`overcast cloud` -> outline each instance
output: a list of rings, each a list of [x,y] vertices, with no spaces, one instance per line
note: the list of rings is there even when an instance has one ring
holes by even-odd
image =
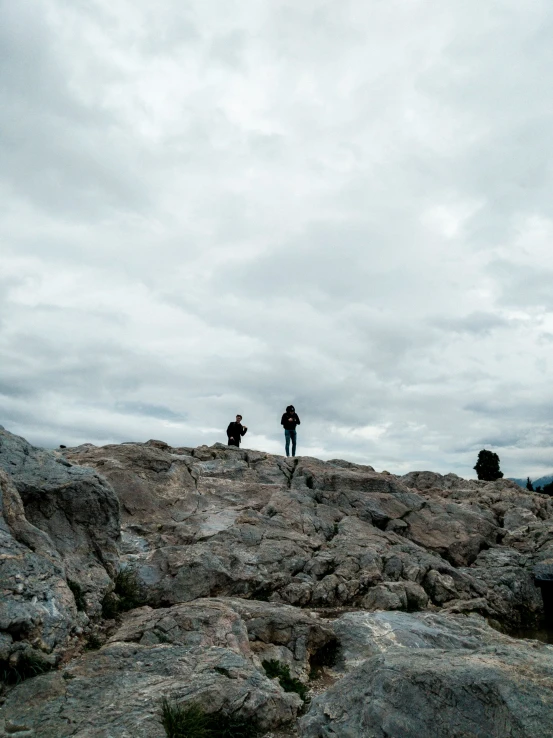
[[[0,0],[0,424],[37,444],[51,446],[160,438],[178,446],[224,441],[226,424],[240,411],[250,429],[245,446],[282,453],[280,414],[292,402],[300,413],[299,453],[329,458],[347,458],[399,473],[422,468],[470,476],[480,448],[496,450],[506,476],[540,476],[553,470],[553,94],[553,6],[550,0],[464,0],[266,0]]]

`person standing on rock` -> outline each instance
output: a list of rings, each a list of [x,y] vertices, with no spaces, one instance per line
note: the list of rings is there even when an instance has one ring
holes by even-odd
[[[296,453],[296,444],[297,436],[296,427],[301,423],[293,405],[289,405],[286,409],[286,412],[282,415],[281,424],[284,428],[285,436],[285,444],[286,456],[290,456],[289,449],[290,445],[290,441],[292,441],[292,457],[295,457]]]
[[[236,421],[230,423],[227,429],[228,445],[233,446],[239,447],[240,445],[241,439],[246,433],[248,429],[241,424],[242,418],[241,414],[236,416]]]

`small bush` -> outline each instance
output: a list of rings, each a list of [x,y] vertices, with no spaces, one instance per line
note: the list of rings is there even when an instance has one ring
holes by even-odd
[[[255,738],[260,734],[253,722],[239,717],[226,715],[222,713],[212,714],[207,714],[200,705],[193,703],[181,706],[173,704],[164,698],[161,705],[161,721],[166,733],[167,738]]]
[[[199,705],[193,703],[186,706],[180,706],[171,704],[166,698],[163,698],[161,708],[161,721],[166,733],[167,738],[212,738],[209,729],[207,716]]]
[[[307,700],[308,688],[299,680],[291,676],[289,666],[276,660],[266,660],[262,662],[264,670],[269,678],[273,678],[277,677],[281,686],[285,692],[296,692],[304,702]]]
[[[98,650],[102,647],[103,643],[99,637],[93,633],[88,636],[86,643],[85,641],[84,650],[87,651],[91,651]]]
[[[139,581],[136,572],[131,569],[123,569],[119,571],[114,580],[114,590],[106,594],[102,602],[102,614],[105,619],[112,619],[116,617],[121,613],[146,604],[146,599]]]
[[[78,582],[70,580],[66,580],[69,588],[73,594],[75,601],[76,606],[78,611],[86,611],[86,602],[83,591],[82,587]]]
[[[15,662],[9,661],[0,662],[0,680],[6,684],[11,685],[19,684],[21,682],[49,671],[53,668],[52,664],[48,663],[31,652],[23,652]]]

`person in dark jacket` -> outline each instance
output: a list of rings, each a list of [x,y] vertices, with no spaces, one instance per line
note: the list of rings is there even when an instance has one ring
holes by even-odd
[[[286,456],[290,455],[289,450],[291,440],[292,442],[292,457],[295,457],[296,453],[296,442],[297,438],[296,427],[301,423],[293,405],[289,405],[286,409],[286,412],[282,415],[281,424],[284,428],[285,436],[285,444]]]
[[[248,429],[241,424],[242,418],[241,414],[236,416],[236,421],[230,423],[227,429],[228,445],[231,446],[240,446],[241,439],[246,433]]]

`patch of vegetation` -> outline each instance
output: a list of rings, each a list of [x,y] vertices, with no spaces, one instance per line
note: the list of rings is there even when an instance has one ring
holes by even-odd
[[[307,701],[308,687],[299,680],[291,676],[289,666],[276,660],[263,660],[262,665],[266,673],[269,678],[278,678],[280,684],[285,692],[296,692],[304,702]]]
[[[92,633],[88,637],[85,643],[84,648],[85,651],[91,651],[98,650],[102,647],[103,643],[101,639],[96,634]]]
[[[167,738],[210,738],[208,723],[208,717],[200,706],[193,703],[186,706],[174,705],[164,698],[161,705],[161,721],[166,733]]]
[[[72,593],[74,597],[76,606],[78,611],[86,611],[86,601],[84,596],[84,592],[82,586],[78,582],[71,580],[67,580],[67,584]]]
[[[180,706],[172,703],[164,697],[161,706],[161,722],[165,730],[167,738],[255,738],[259,735],[259,731],[252,720],[229,715],[223,713],[209,714],[205,712],[201,706],[195,703],[190,703]]]
[[[42,659],[32,652],[23,652],[15,662],[11,660],[0,662],[0,681],[9,685],[16,685],[28,679],[50,671],[54,667],[50,663]]]
[[[114,619],[121,613],[146,604],[146,599],[141,585],[138,579],[136,572],[131,569],[123,569],[119,571],[114,580],[114,590],[106,594],[102,602],[102,614],[105,619]]]

